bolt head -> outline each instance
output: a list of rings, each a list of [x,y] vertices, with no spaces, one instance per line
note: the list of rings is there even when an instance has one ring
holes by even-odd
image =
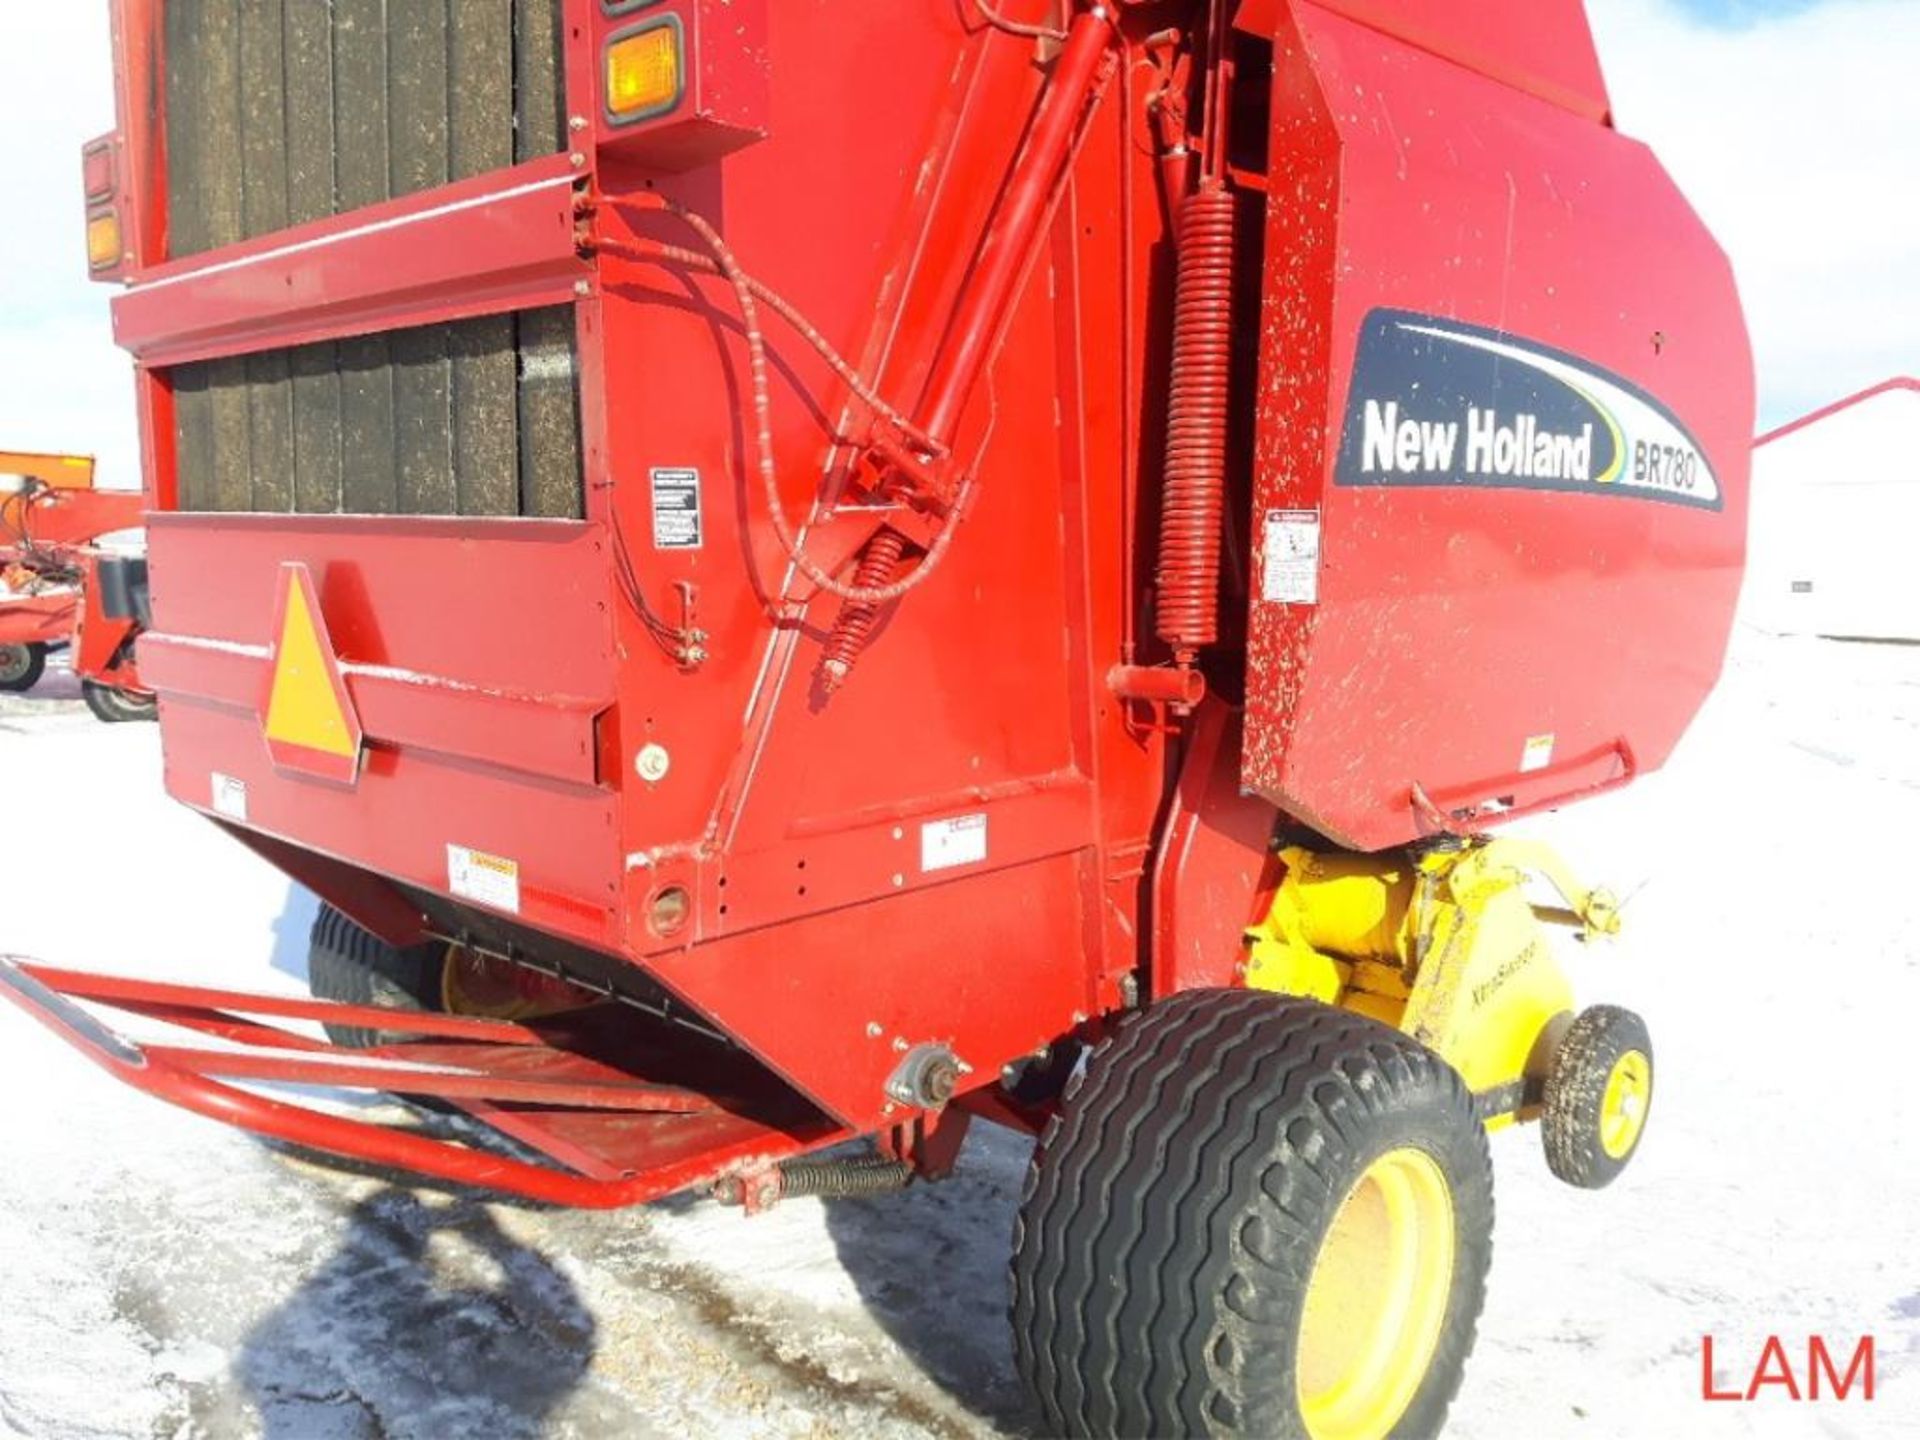
[[[957,1067],[951,1059],[943,1058],[929,1065],[922,1079],[922,1088],[925,1098],[936,1108],[944,1107],[952,1098],[958,1082],[959,1074]]]

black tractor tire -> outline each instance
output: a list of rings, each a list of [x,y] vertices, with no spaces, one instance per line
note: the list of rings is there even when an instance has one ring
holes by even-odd
[[[94,716],[104,723],[114,724],[158,720],[158,705],[156,697],[141,695],[89,680],[82,680],[83,699]]]
[[[331,905],[322,905],[311,930],[309,956],[309,989],[316,999],[414,1012],[440,1012],[446,946],[434,941],[399,950],[369,933]],[[354,1048],[369,1048],[419,1038],[406,1032],[327,1024],[326,1031],[336,1044]]]
[[[1643,1137],[1654,1090],[1653,1050],[1646,1024],[1634,1011],[1602,1004],[1586,1009],[1576,1016],[1556,1050],[1546,1079],[1541,1118],[1542,1142],[1549,1168],[1556,1177],[1577,1188],[1600,1189],[1614,1182],[1633,1158]],[[1637,1065],[1637,1084],[1631,1123],[1618,1113],[1618,1101],[1609,1105],[1609,1093],[1618,1071],[1630,1077]]]
[[[47,661],[47,646],[38,642],[19,645],[0,645],[0,692],[23,693],[32,690],[43,676]]]
[[[1037,1146],[1016,1224],[1012,1311],[1017,1367],[1050,1436],[1257,1436],[1267,1440],[1319,1440],[1303,1391],[1310,1281],[1329,1256],[1340,1255],[1342,1276],[1368,1278],[1367,1209],[1389,1214],[1380,1176],[1403,1164],[1420,1172],[1433,1223],[1394,1233],[1424,1259],[1419,1322],[1392,1329],[1391,1285],[1323,1286],[1314,1316],[1316,1398],[1336,1393],[1327,1380],[1359,1373],[1360,1336],[1388,1336],[1398,1387],[1374,1386],[1372,1428],[1340,1432],[1409,1440],[1438,1435],[1474,1340],[1491,1252],[1492,1176],[1484,1129],[1460,1075],[1427,1048],[1375,1020],[1306,1000],[1249,990],[1183,992],[1126,1019],[1090,1057]],[[1331,1315],[1327,1295],[1376,1308]]]

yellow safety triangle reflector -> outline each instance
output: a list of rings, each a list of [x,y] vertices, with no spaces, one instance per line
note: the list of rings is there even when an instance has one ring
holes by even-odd
[[[282,768],[350,784],[356,779],[364,735],[320,613],[311,574],[304,564],[290,563],[282,567],[276,641],[272,659],[264,715],[265,734],[274,762]]]

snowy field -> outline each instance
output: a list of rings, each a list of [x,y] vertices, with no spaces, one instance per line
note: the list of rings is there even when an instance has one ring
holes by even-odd
[[[326,1169],[123,1089],[14,1011],[0,1010],[0,1433],[45,1437],[274,1437],[977,1436],[1025,1433],[1004,1330],[1004,1256],[1025,1146],[998,1132],[976,1136],[953,1183],[874,1200],[791,1201],[761,1220],[692,1200],[613,1215],[565,1214],[415,1190],[391,1177]],[[1630,1003],[1649,1017],[1662,1069],[1650,1132],[1636,1163],[1611,1191],[1579,1194],[1549,1179],[1532,1129],[1496,1139],[1500,1213],[1489,1304],[1449,1434],[1470,1439],[1920,1435],[1920,874],[1920,649],[1746,637],[1711,708],[1666,774],[1543,824],[1577,864],[1632,896],[1621,944],[1569,958],[1584,997]],[[0,947],[66,965],[295,992],[313,903],[196,817],[162,799],[156,730],[95,724],[62,673],[33,696],[0,698],[0,773],[7,779]],[[1796,1354],[1819,1332],[1843,1355],[1863,1333],[1877,1337],[1878,1397],[1872,1404],[1701,1403],[1700,1337],[1714,1335],[1725,1385],[1744,1384],[1763,1338],[1777,1332]]]

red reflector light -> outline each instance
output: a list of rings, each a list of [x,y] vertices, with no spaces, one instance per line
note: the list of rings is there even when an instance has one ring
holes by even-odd
[[[90,203],[112,199],[116,184],[114,148],[111,143],[96,143],[83,151],[83,173],[85,197]]]

